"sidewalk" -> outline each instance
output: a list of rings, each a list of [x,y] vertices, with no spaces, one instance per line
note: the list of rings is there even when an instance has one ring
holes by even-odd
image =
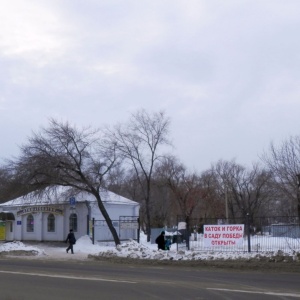
[[[27,246],[31,246],[39,249],[40,250],[40,254],[30,258],[40,259],[73,260],[86,260],[88,256],[89,253],[80,249],[80,245],[76,245],[76,243],[73,247],[74,251],[74,254],[68,253],[66,253],[66,249],[68,246],[68,244],[63,242],[22,242]]]

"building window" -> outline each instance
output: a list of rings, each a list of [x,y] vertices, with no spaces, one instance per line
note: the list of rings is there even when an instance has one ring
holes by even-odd
[[[27,217],[27,232],[34,232],[34,219],[32,215],[30,213]]]
[[[55,232],[55,216],[53,214],[49,214],[47,220],[47,228],[48,232]]]
[[[73,213],[72,213],[69,218],[69,229],[73,229],[74,232],[77,232],[77,214]]]

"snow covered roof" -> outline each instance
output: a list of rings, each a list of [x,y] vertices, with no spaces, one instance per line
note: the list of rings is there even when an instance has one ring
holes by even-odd
[[[133,201],[122,196],[116,194],[112,192],[105,190],[107,191],[101,191],[100,194],[101,198],[104,203],[113,204],[117,204],[134,205],[138,205],[138,202]],[[86,201],[91,202],[95,202],[96,200],[94,196],[88,193],[81,193],[76,196],[75,197],[77,202],[84,202]]]
[[[70,196],[64,191],[60,189],[60,192],[48,194],[46,193],[41,197],[35,197],[28,195],[24,197],[20,197],[1,204],[0,203],[0,207],[23,206],[41,205],[62,204],[70,204]],[[100,194],[102,201],[107,204],[120,205],[135,205],[133,206],[140,205],[136,202],[121,196],[106,190],[102,190]],[[91,203],[97,201],[95,197],[91,194],[84,192],[80,192],[73,196],[78,204],[80,202],[85,202],[87,201]]]

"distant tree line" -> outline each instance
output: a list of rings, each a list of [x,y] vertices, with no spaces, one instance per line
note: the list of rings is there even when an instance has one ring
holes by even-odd
[[[28,195],[38,197],[45,192],[51,193],[61,186],[67,187],[67,192],[71,195],[83,191],[93,195],[112,233],[116,244],[121,243],[103,204],[99,191],[104,188],[141,203],[140,218],[142,227],[150,241],[150,228],[176,225],[178,214],[185,219],[226,218],[234,219],[243,217],[247,214],[252,218],[263,216],[300,216],[300,136],[291,137],[278,146],[271,143],[269,150],[261,155],[258,162],[253,164],[250,168],[239,164],[234,160],[230,161],[221,160],[212,164],[209,169],[197,172],[188,170],[179,159],[170,154],[171,145],[169,137],[170,119],[162,112],[149,113],[144,110],[139,110],[131,115],[127,122],[111,127],[96,129],[90,127],[78,128],[72,124],[51,119],[48,126],[34,133],[22,147],[19,157],[6,161],[0,168],[0,202],[2,203],[17,197]]]

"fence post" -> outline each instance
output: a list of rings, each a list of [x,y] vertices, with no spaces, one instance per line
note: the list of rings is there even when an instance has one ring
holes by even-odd
[[[250,254],[251,250],[251,245],[250,230],[250,222],[249,213],[247,213],[246,216],[246,224],[247,230],[248,246],[248,251]]]
[[[190,232],[190,223],[189,216],[187,216],[186,219],[186,242],[187,250],[190,250],[190,238],[189,240]]]
[[[138,225],[137,234],[137,242],[140,243],[140,218],[137,218]]]
[[[93,218],[92,221],[92,241],[93,245],[94,243],[95,237],[94,239],[95,235],[95,231],[94,226],[95,222],[95,218]]]

